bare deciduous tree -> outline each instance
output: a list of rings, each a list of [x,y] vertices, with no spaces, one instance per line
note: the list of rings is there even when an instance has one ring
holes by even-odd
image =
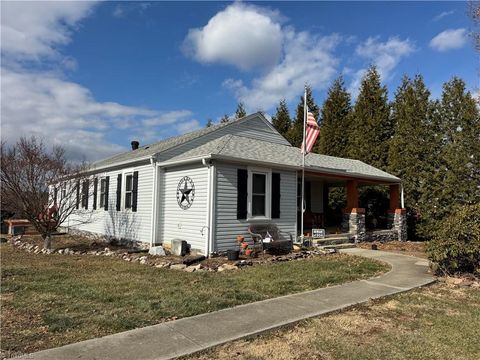
[[[64,149],[55,145],[49,153],[43,142],[35,137],[30,138],[21,138],[14,146],[8,146],[2,141],[0,152],[1,160],[0,180],[1,184],[1,201],[2,209],[13,212],[16,216],[26,219],[32,224],[42,237],[46,250],[51,248],[51,236],[69,217],[74,225],[91,221],[91,212],[83,208],[81,199],[88,202],[88,190],[85,194],[80,187],[83,183],[88,185],[85,165],[72,165],[67,162]]]

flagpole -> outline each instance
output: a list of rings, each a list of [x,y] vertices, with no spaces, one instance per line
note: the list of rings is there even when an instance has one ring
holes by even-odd
[[[303,140],[302,145],[303,143],[302,160],[302,181],[301,188],[302,186],[301,207],[301,241],[303,246],[304,238],[304,221],[305,201],[304,197],[305,195],[305,185],[304,187],[305,179],[305,167],[306,139],[306,128],[307,108],[306,110],[307,103],[306,99],[307,95],[307,90],[305,85],[304,98],[304,113],[303,136]]]

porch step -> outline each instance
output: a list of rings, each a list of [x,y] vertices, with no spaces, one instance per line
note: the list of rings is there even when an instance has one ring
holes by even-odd
[[[341,244],[350,243],[354,243],[354,239],[349,237],[348,235],[339,235],[333,236],[331,235],[321,239],[313,239],[312,242],[320,246],[334,245]]]

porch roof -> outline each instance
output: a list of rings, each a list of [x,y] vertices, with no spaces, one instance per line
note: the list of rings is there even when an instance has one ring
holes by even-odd
[[[285,145],[229,134],[209,142],[203,145],[185,152],[168,160],[163,165],[173,165],[184,162],[190,159],[194,159],[202,157],[210,157],[216,159],[251,163],[259,165],[266,165],[274,167],[287,168],[300,170],[302,165],[302,154],[299,148],[291,146]],[[330,156],[312,153],[309,153],[305,158],[305,169],[311,172],[323,174],[327,176],[345,178],[356,178],[391,183],[398,183],[402,180],[386,172],[357,160]]]

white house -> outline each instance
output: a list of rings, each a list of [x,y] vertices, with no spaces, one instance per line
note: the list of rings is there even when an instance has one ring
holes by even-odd
[[[299,177],[301,173],[302,156],[299,149],[290,145],[259,112],[234,121],[210,127],[145,146],[132,141],[132,150],[95,163],[88,182],[79,187],[77,194],[77,206],[92,211],[94,221],[78,226],[78,230],[154,245],[169,245],[173,239],[186,240],[192,249],[205,254],[224,251],[235,246],[237,234],[247,236],[248,224],[273,223],[282,231],[297,238],[299,226]],[[304,222],[306,231],[314,227],[328,227],[325,221],[326,189],[331,186],[345,186],[347,190],[347,205],[345,213],[344,232],[361,240],[365,237],[364,209],[359,208],[357,187],[369,184],[390,186],[390,209],[397,214],[392,230],[400,238],[404,237],[402,228],[404,211],[399,209],[400,179],[360,161],[310,153],[306,157],[307,211]]]

